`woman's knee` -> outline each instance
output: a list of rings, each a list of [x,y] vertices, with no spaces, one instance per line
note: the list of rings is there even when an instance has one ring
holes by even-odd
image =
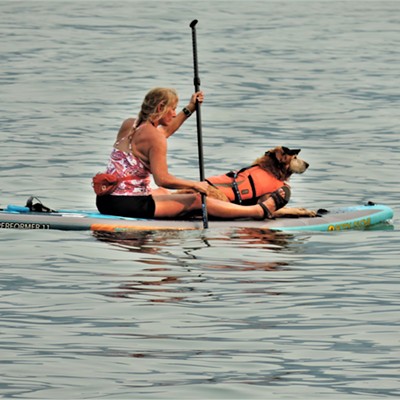
[[[177,200],[181,202],[184,206],[186,211],[191,211],[195,210],[200,209],[202,205],[202,201],[200,193],[192,193],[190,194],[185,194],[179,195],[177,196],[182,196],[182,198],[177,198]]]
[[[199,193],[194,193],[190,194],[179,194],[163,195],[154,197],[155,203],[155,214],[157,217],[174,216],[183,215],[188,212],[200,209],[202,205],[201,196]]]

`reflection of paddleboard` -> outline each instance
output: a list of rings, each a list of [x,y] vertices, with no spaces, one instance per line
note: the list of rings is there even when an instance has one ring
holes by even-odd
[[[202,229],[203,225],[201,218],[175,220],[169,219],[142,219],[118,217],[100,214],[96,211],[62,210],[51,212],[33,212],[27,207],[9,205],[4,209],[0,211],[0,229],[43,229],[103,231],[118,232],[140,230],[179,230]],[[329,210],[314,218],[281,218],[259,221],[246,219],[234,220],[217,220],[209,222],[209,228],[249,228],[285,231],[336,231],[350,229],[361,229],[390,220],[393,216],[393,210],[386,205],[368,205],[337,208]]]

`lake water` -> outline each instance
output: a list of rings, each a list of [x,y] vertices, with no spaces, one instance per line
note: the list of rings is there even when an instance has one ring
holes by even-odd
[[[121,399],[306,399],[398,398],[400,394],[400,315],[399,216],[400,114],[400,2],[394,1],[248,1],[131,1],[118,2],[0,1],[0,34],[1,208],[10,203],[22,205],[33,194],[51,208],[94,209],[94,196],[89,179],[103,168],[121,120],[136,115],[145,92],[155,86],[175,86],[185,106],[193,90],[193,65],[190,21],[198,19],[197,32],[199,72],[206,99],[201,111],[206,176],[247,165],[269,148],[279,145],[302,149],[301,156],[312,165],[304,175],[292,177],[292,205],[314,208],[354,205],[372,201],[389,205],[396,214],[392,223],[374,229],[336,233],[288,234],[229,229],[200,232],[145,232],[118,237],[82,232],[0,230],[1,259],[0,388],[1,398],[80,399],[98,398]],[[194,179],[198,177],[196,122],[192,117],[169,142],[169,160],[173,174]]]

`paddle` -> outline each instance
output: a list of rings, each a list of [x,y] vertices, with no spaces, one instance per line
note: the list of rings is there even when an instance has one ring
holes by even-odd
[[[203,150],[202,137],[201,120],[200,103],[196,100],[196,116],[197,130],[198,152],[199,161],[200,181],[204,181],[204,171]],[[198,92],[200,89],[200,80],[198,72],[197,47],[196,35],[196,31],[195,27],[199,20],[194,20],[190,23],[190,27],[192,30],[193,53],[194,73],[194,80],[195,92]],[[208,216],[207,209],[206,198],[205,194],[201,194],[202,204],[202,211],[203,225],[204,229],[208,229]]]

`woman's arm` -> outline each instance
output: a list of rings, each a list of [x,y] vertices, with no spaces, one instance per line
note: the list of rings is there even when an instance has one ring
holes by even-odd
[[[183,111],[180,111],[169,125],[163,128],[165,135],[167,138],[177,131],[190,115],[186,115]],[[196,102],[199,101],[200,105],[204,99],[204,95],[201,91],[193,94],[189,103],[185,108],[191,113],[194,113],[196,110]]]
[[[150,164],[150,168],[155,182],[158,186],[170,189],[193,189],[200,192],[205,193],[207,192],[208,182],[199,182],[178,178],[168,172],[167,157],[167,139],[162,135],[157,135],[157,137],[153,137],[152,144],[148,153]]]

